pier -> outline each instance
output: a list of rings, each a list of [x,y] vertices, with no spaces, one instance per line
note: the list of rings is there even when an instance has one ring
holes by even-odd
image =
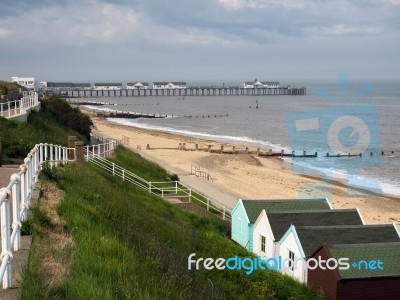
[[[306,87],[286,86],[284,87],[265,88],[267,87],[257,88],[231,87],[193,87],[169,89],[122,89],[106,90],[84,89],[62,89],[50,91],[62,97],[71,98],[100,98],[109,97],[107,98],[116,97],[139,97],[154,96],[158,97],[163,96],[179,97],[196,96],[260,96],[283,95],[306,95]]]

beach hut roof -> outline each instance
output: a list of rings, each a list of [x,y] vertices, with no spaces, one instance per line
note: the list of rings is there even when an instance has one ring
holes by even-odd
[[[387,225],[357,225],[335,226],[292,226],[281,239],[280,243],[284,240],[288,233],[294,228],[298,237],[300,243],[304,252],[305,257],[310,257],[314,252],[317,249],[323,244],[338,244],[377,243],[400,242],[398,231],[392,223]]]
[[[287,211],[310,210],[316,210],[329,209],[331,208],[326,198],[322,198],[320,199],[315,199],[283,200],[242,200],[243,205],[248,217],[250,222],[254,224],[263,209],[267,212],[276,211]]]
[[[363,221],[357,209],[335,209],[329,210],[314,210],[292,211],[283,211],[278,212],[274,211],[266,213],[270,224],[271,229],[276,240],[280,240],[291,225],[302,226],[324,226],[347,225],[363,225]]]
[[[383,264],[383,269],[375,270],[371,268],[357,268],[350,266],[350,268],[346,270],[342,269],[336,269],[342,279],[370,278],[371,277],[400,277],[400,242],[390,243],[392,242],[386,242],[384,243],[373,243],[351,244],[336,244],[322,245],[315,253],[319,251],[322,247],[326,247],[330,255],[337,260],[344,257],[349,258],[349,263],[358,262],[363,260],[368,261],[379,259]]]

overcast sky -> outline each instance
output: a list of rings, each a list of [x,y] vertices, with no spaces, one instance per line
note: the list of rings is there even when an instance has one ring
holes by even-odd
[[[9,80],[11,76],[33,76],[39,80],[55,81],[138,80],[199,80],[203,81],[224,80],[251,80],[255,77],[265,80],[336,79],[338,74],[345,72],[353,79],[400,79],[400,0],[356,0],[352,1],[308,0],[97,0],[71,0],[61,1],[39,0],[0,0],[0,79]]]

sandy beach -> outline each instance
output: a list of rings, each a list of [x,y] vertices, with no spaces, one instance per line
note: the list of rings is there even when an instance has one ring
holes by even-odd
[[[220,149],[221,145],[228,150],[235,146],[237,150],[246,148],[242,145],[236,145],[206,140],[162,132],[147,130],[117,124],[109,122],[103,117],[96,116],[93,109],[79,107],[82,111],[90,116],[94,124],[94,129],[104,136],[119,139],[125,139],[129,148],[160,160],[174,168],[180,169],[189,174],[193,165],[200,166],[210,174],[214,184],[241,195],[243,199],[280,199],[303,198],[314,198],[322,196],[321,191],[332,186],[332,204],[334,208],[359,208],[366,224],[395,223],[400,224],[400,199],[388,196],[378,196],[359,191],[349,190],[347,186],[340,183],[328,184],[323,182],[318,178],[295,174],[291,170],[284,167],[280,158],[264,157],[248,154],[228,154],[210,153],[206,151],[195,151],[196,143],[200,149],[207,149],[208,145],[212,145],[212,149]],[[187,149],[192,149],[193,151],[186,151],[178,150],[178,145],[185,143]],[[148,144],[151,149],[146,149]]]

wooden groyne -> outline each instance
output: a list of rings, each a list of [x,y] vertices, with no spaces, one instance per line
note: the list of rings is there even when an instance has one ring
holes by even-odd
[[[176,116],[171,115],[155,114],[143,113],[126,111],[108,110],[94,110],[94,112],[97,116],[101,117],[118,118],[132,119],[143,118],[167,118],[178,117]]]
[[[118,105],[115,103],[101,102],[97,101],[81,100],[76,100],[68,99],[68,101],[70,104],[77,105],[82,105],[99,106],[110,105],[114,106]]]
[[[169,96],[177,97],[196,96],[261,96],[284,95],[306,95],[306,87],[286,86],[271,88],[245,88],[236,86],[234,87],[193,87],[169,89],[124,89],[106,90],[84,89],[62,89],[50,91],[48,92],[57,94],[61,97],[72,98],[81,98],[124,97]]]
[[[265,150],[260,149],[262,148],[256,148],[250,149],[249,147],[239,146],[233,146],[209,144],[205,145],[193,144],[195,145],[188,145],[185,143],[179,143],[178,147],[152,147],[148,143],[145,149],[150,150],[156,150],[163,149],[168,150],[191,151],[203,151],[211,153],[224,154],[246,154],[255,155],[261,157],[281,157],[304,158],[315,158],[319,157],[332,158],[346,158],[363,157],[362,153],[356,154],[334,154],[334,155],[327,153],[324,155],[318,155],[318,151],[310,154],[303,150],[302,154],[296,154],[295,151],[290,152],[286,152],[282,149],[281,151],[275,152],[271,149]],[[382,151],[374,153],[373,152],[369,153],[370,156],[379,155],[395,155],[397,152],[400,156],[400,151]]]
[[[227,117],[230,115],[227,113],[225,114],[202,114],[198,115],[200,114],[192,115],[186,115],[183,117],[188,118],[214,118],[223,117]]]

